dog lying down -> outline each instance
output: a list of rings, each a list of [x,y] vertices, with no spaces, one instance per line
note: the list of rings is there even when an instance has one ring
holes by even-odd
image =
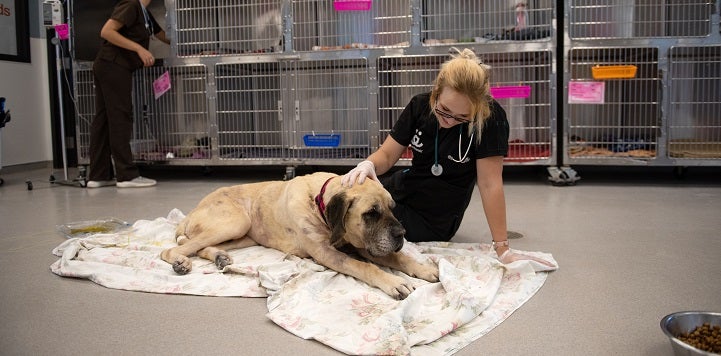
[[[352,248],[369,261],[401,271],[411,276],[434,282],[438,281],[438,268],[431,260],[423,264],[401,251],[404,242],[405,230],[391,212],[394,203],[390,195],[378,181],[371,180],[348,187],[342,187],[339,175],[321,172],[293,178],[288,181],[271,181],[223,187],[207,195],[179,224],[176,231],[177,246],[162,251],[161,258],[172,265],[175,272],[185,275],[193,268],[189,256],[195,255],[213,261],[219,269],[234,263],[226,251],[256,245],[272,248],[303,258],[310,257],[325,267],[356,278],[383,291],[395,299],[405,299],[414,289],[410,280],[384,271],[375,264],[358,260],[341,251]]]

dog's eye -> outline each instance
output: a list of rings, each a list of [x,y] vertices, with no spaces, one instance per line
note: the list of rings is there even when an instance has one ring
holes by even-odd
[[[372,207],[363,214],[364,215],[367,217],[375,217],[380,215],[380,211],[379,207],[374,205],[373,207]]]

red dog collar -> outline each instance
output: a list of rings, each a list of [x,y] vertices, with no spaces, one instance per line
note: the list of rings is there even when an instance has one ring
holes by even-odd
[[[334,177],[330,177],[332,178],[327,179],[323,185],[318,195],[316,195],[315,199],[314,199],[320,213],[327,226],[328,223],[325,214],[326,207],[323,198],[326,188],[331,179],[335,178]]]

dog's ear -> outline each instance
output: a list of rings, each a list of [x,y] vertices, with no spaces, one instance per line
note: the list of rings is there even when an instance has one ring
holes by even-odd
[[[346,242],[343,238],[345,234],[345,226],[344,221],[348,210],[352,202],[343,191],[341,193],[334,195],[326,207],[326,216],[328,224],[331,230],[330,242],[332,246],[337,247],[335,248],[342,246]]]

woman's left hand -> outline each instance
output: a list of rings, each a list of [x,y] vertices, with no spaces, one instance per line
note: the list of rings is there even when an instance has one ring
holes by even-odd
[[[552,268],[557,268],[557,266],[550,262],[536,257],[524,254],[513,252],[509,249],[502,254],[499,259],[502,263],[507,264],[517,261],[524,260],[528,260],[535,261],[542,264]]]
[[[143,48],[141,48],[135,53],[137,53],[143,63],[145,67],[149,67],[153,65],[155,61],[153,54],[149,51]]]

